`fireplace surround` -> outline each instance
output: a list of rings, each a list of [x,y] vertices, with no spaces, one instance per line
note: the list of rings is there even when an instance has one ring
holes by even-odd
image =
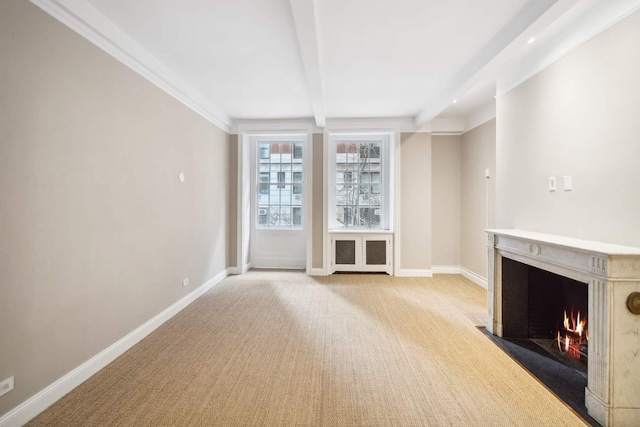
[[[640,417],[640,315],[636,314],[640,289],[640,249],[519,230],[487,230],[488,262],[488,308],[487,329],[490,333],[502,337],[505,330],[511,328],[509,316],[503,316],[503,296],[510,291],[509,275],[503,276],[503,257],[583,283],[588,289],[588,307],[589,327],[587,385],[585,392],[585,405],[590,416],[605,426],[636,426]]]

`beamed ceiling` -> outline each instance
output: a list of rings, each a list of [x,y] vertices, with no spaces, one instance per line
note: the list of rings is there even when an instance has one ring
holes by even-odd
[[[36,4],[228,132],[242,120],[314,118],[317,126],[324,127],[328,119],[401,117],[411,119],[416,128],[428,126],[434,119],[467,117],[479,110],[491,111],[494,96],[505,92],[638,8],[639,0],[226,0],[31,0]]]

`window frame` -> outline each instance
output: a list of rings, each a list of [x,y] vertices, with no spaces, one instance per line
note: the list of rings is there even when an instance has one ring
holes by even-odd
[[[252,219],[253,229],[263,231],[289,231],[298,232],[306,229],[306,199],[307,185],[306,181],[308,164],[306,159],[307,151],[306,136],[298,134],[294,135],[276,134],[272,135],[256,135],[251,137],[251,142],[255,148],[253,159],[255,174],[252,185],[253,187],[252,194],[256,208]],[[266,183],[261,179],[265,172],[260,171],[261,161],[268,159],[270,164],[273,152],[272,144],[291,144],[290,163],[279,163],[282,164],[291,164],[289,171],[275,171],[267,172],[269,179]],[[260,203],[263,185],[268,187],[270,192],[274,186],[281,190],[290,188],[289,204],[281,204],[273,205],[269,203],[265,205]],[[283,207],[288,209],[289,225],[269,225],[269,217],[276,206],[281,217]],[[294,208],[299,208],[300,223],[294,224]],[[267,209],[267,219],[265,225],[259,214],[262,209]],[[269,158],[262,157],[265,150],[261,149],[264,144],[269,144]],[[302,165],[300,171],[294,171],[294,164]],[[298,152],[301,156],[294,156],[295,146],[299,146]],[[299,182],[294,182],[294,173],[301,178]],[[291,182],[285,181],[288,174],[291,178]],[[297,195],[300,202],[293,202]],[[284,181],[280,178],[284,176]]]
[[[327,171],[328,175],[328,231],[375,231],[391,231],[392,208],[391,199],[391,183],[392,177],[391,172],[393,164],[392,151],[394,143],[394,133],[381,131],[379,132],[329,132],[328,163]],[[337,185],[353,185],[358,186],[358,191],[360,195],[360,186],[369,186],[368,194],[380,196],[380,224],[376,227],[359,226],[341,224],[338,220]],[[337,150],[340,143],[379,143],[380,152],[375,152],[373,157],[369,159],[380,159],[379,182],[374,183],[371,176],[379,171],[368,170],[368,182],[360,183],[360,174],[356,177],[351,176],[350,182],[344,177],[339,181],[337,177],[338,170],[337,163]],[[361,210],[367,208],[367,212],[373,212],[369,209],[377,209],[377,205],[362,205],[356,204],[344,204],[345,208]],[[359,145],[357,157],[362,158],[362,145]],[[373,190],[375,184],[376,191]]]

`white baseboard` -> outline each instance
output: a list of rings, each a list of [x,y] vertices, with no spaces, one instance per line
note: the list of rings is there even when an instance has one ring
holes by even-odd
[[[306,270],[306,258],[288,258],[266,257],[261,257],[259,258],[252,258],[251,264],[253,268],[274,269],[293,269]]]
[[[0,427],[18,427],[23,425],[103,368],[136,344],[160,326],[225,278],[229,273],[230,268],[218,274],[181,299],[142,325],[51,384],[0,418]]]
[[[226,269],[228,275],[237,275],[242,274],[242,272],[240,268],[236,267],[230,267]]]
[[[432,270],[428,269],[399,269],[397,276],[402,277],[432,277],[433,273]]]
[[[326,276],[327,274],[323,268],[312,268],[308,270],[307,274],[311,276]]]
[[[435,266],[432,266],[432,270],[433,274],[462,274],[461,271],[461,267],[459,266],[449,265],[437,266],[433,265]]]
[[[252,263],[248,263],[248,264],[243,265],[242,269],[239,271],[242,271],[238,274],[243,274],[245,273],[252,268]]]
[[[461,266],[433,266],[432,269],[434,274],[457,274],[461,275],[469,280],[486,289],[488,288],[486,279],[467,269]]]
[[[480,286],[486,289],[488,288],[487,281],[488,280],[467,269],[463,267],[461,267],[461,274],[466,278]]]

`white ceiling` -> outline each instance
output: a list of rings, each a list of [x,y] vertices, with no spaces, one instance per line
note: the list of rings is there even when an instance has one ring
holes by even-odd
[[[493,102],[494,95],[509,89],[573,48],[638,8],[639,0],[337,0],[33,0],[32,1],[215,123],[228,130],[234,122],[249,119],[284,119],[314,117],[318,126],[324,126],[326,119],[381,117],[411,117],[417,127],[430,123],[434,118],[467,116]],[[536,42],[527,43],[535,35]]]

